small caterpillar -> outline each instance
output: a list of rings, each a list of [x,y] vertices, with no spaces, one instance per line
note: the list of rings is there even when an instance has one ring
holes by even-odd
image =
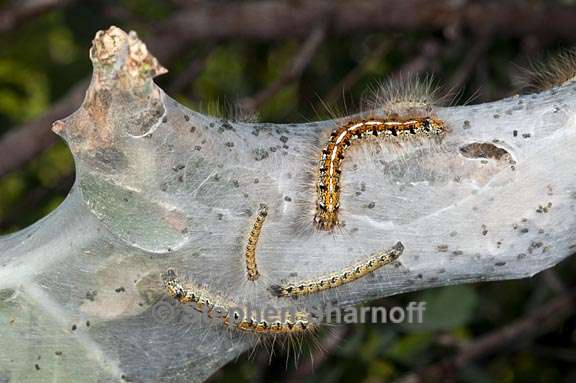
[[[314,219],[315,225],[319,230],[330,231],[340,224],[338,213],[340,206],[340,181],[342,170],[342,163],[345,157],[346,150],[355,142],[364,138],[384,136],[385,139],[394,139],[412,136],[429,136],[442,134],[446,129],[443,121],[430,117],[399,118],[396,114],[383,118],[369,118],[361,120],[353,120],[333,131],[328,142],[323,148],[319,168],[317,186],[317,204]]]
[[[170,269],[162,274],[162,279],[169,295],[183,304],[194,303],[194,309],[202,313],[207,312],[209,318],[220,318],[225,326],[231,327],[244,332],[259,334],[282,335],[297,335],[312,332],[318,329],[318,325],[309,319],[310,316],[307,313],[300,311],[295,312],[293,318],[282,321],[275,321],[271,323],[265,320],[259,319],[252,317],[245,318],[240,316],[239,312],[232,310],[236,305],[212,294],[198,286],[190,284],[186,288],[180,283],[174,270]]]
[[[296,297],[310,294],[337,287],[356,280],[378,269],[383,266],[391,263],[400,257],[404,249],[402,242],[397,242],[392,248],[375,253],[368,262],[361,263],[325,277],[314,280],[291,284],[283,286],[279,285],[273,285],[269,287],[272,294],[278,297]]]
[[[257,267],[256,258],[256,249],[262,228],[268,213],[266,205],[261,205],[257,215],[256,219],[249,236],[248,241],[246,248],[245,253],[247,276],[248,280],[255,281],[259,278],[260,274]]]

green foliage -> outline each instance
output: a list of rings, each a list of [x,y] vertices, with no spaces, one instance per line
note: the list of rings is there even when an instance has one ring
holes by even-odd
[[[208,59],[201,74],[195,82],[195,90],[198,94],[202,95],[201,99],[206,100],[216,100],[228,97],[233,99],[241,92],[246,89],[245,81],[242,75],[246,68],[246,56],[242,54],[242,50],[235,47],[219,47],[214,50]]]
[[[447,331],[457,329],[468,324],[472,319],[478,302],[478,298],[474,289],[468,285],[450,286],[436,290],[429,290],[423,293],[420,299],[428,304],[425,313],[425,321],[421,324],[404,324],[402,327],[418,331]]]
[[[6,61],[0,61],[0,112],[11,120],[19,123],[39,115],[49,104],[47,88],[47,80],[44,74],[33,69],[27,68],[17,61]]]

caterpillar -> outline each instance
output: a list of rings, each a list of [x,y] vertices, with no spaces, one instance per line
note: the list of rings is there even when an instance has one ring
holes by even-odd
[[[514,80],[521,93],[531,93],[550,89],[554,87],[565,83],[572,80],[576,77],[576,48],[571,48],[552,55],[538,62],[533,63],[526,68],[522,68],[521,72]]]
[[[250,316],[245,316],[240,314],[240,310],[234,310],[234,308],[242,309],[234,304],[210,293],[204,289],[194,284],[189,284],[185,287],[179,280],[174,269],[168,269],[162,276],[163,283],[169,295],[183,304],[193,304],[194,309],[203,313],[207,313],[208,317],[214,319],[218,318],[222,320],[223,325],[248,333],[278,335],[298,335],[316,331],[318,329],[318,325],[310,319],[310,315],[302,311],[296,311],[284,320],[268,321]],[[241,311],[245,313],[248,311]]]
[[[345,151],[356,142],[372,137],[382,137],[389,140],[400,140],[405,137],[415,136],[413,137],[440,135],[445,131],[445,124],[441,120],[431,117],[422,117],[402,118],[397,115],[391,115],[384,118],[369,118],[351,121],[333,131],[327,143],[323,148],[319,165],[317,185],[317,202],[314,220],[317,229],[325,231],[331,231],[340,224],[338,212],[340,205],[340,180],[342,173],[342,164],[345,158]]]
[[[290,284],[282,286],[277,284],[270,286],[270,290],[273,295],[277,297],[296,297],[311,294],[340,286],[356,280],[378,269],[383,266],[391,263],[398,259],[404,251],[404,245],[400,242],[398,242],[389,249],[377,252],[366,262],[360,263],[344,269],[343,271],[313,280]]]
[[[249,236],[248,241],[245,252],[246,265],[247,277],[249,281],[255,281],[259,278],[260,274],[257,267],[256,258],[256,249],[262,228],[266,218],[268,214],[266,205],[261,205],[257,215],[256,219]]]

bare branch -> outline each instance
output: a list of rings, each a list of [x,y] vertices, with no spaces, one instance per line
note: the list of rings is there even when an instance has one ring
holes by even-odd
[[[88,80],[84,80],[76,85],[48,111],[40,117],[25,124],[17,128],[13,128],[3,136],[0,142],[0,152],[2,155],[0,158],[0,177],[15,169],[19,168],[32,158],[38,155],[56,142],[57,137],[50,129],[51,123],[70,114],[75,110],[81,102],[88,84]]]
[[[479,34],[490,32],[504,36],[522,36],[531,34],[572,40],[576,39],[576,31],[573,27],[573,21],[576,17],[576,8],[554,4],[533,6],[524,2],[483,1],[479,2],[457,2],[449,0],[430,1],[426,0],[364,0],[352,2],[341,0],[304,0],[296,2],[287,0],[276,1],[267,0],[218,4],[210,2],[193,2],[188,11],[180,13],[171,24],[158,29],[157,33],[171,36],[174,42],[180,39],[201,41],[227,39],[273,40],[307,36],[318,24],[329,23],[331,32],[337,35],[346,35],[357,32],[382,31],[441,30],[456,25]],[[162,49],[171,49],[167,45]]]
[[[476,360],[489,355],[503,348],[517,345],[519,339],[526,341],[555,328],[574,312],[574,305],[576,297],[576,289],[572,288],[569,292],[560,295],[548,303],[516,321],[479,338],[464,348],[453,358],[428,367],[419,372],[407,375],[396,381],[396,383],[415,383],[438,379],[446,374],[457,370]]]
[[[326,33],[326,29],[322,26],[313,30],[311,34],[302,45],[300,50],[294,58],[287,71],[285,72],[268,87],[253,97],[239,101],[240,107],[254,112],[261,104],[272,97],[290,83],[300,77],[307,66],[309,64],[318,48],[324,40]]]
[[[465,85],[470,76],[474,71],[478,62],[489,48],[492,40],[490,34],[482,36],[476,41],[464,60],[452,77],[451,84],[452,89],[460,89]]]
[[[328,93],[324,102],[328,105],[334,104],[340,97],[357,83],[365,72],[367,67],[371,65],[376,60],[380,60],[382,55],[386,52],[390,45],[388,41],[381,43],[372,50],[368,56],[364,57],[360,63],[346,74]]]
[[[354,68],[343,77],[336,86],[329,91],[324,102],[327,105],[333,105],[339,98],[353,87],[362,77],[366,70],[375,60],[379,60],[389,46],[389,42],[384,42],[379,45]],[[422,43],[419,55],[414,58],[403,65],[390,76],[397,78],[407,73],[414,74],[418,74],[428,70],[436,64],[442,52],[440,45],[435,39],[428,39]]]
[[[55,121],[71,114],[81,103],[90,79],[83,79],[77,84],[61,99],[54,104],[51,109],[47,111],[41,116],[18,127],[13,128],[0,138],[0,152],[4,155],[0,156],[0,177],[20,167],[53,145],[58,138],[50,129],[51,124]],[[181,40],[171,44],[171,50],[161,49],[166,42],[163,38],[150,38],[149,47],[159,51],[159,60],[168,61],[182,49],[183,41]],[[169,35],[164,39],[171,40]]]
[[[203,68],[210,54],[213,50],[213,46],[211,46],[198,57],[192,60],[184,70],[173,80],[169,86],[168,91],[171,93],[175,93],[179,92],[183,89],[189,84],[196,78]]]
[[[15,28],[28,19],[41,15],[54,9],[63,7],[69,4],[72,0],[36,0],[32,1],[26,1],[18,2],[16,6],[0,10],[0,33],[7,32]]]

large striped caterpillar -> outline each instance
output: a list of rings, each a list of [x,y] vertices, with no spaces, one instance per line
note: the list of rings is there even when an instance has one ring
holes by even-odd
[[[360,120],[353,120],[333,131],[329,140],[323,148],[320,160],[316,190],[317,194],[317,202],[314,220],[316,227],[321,230],[331,231],[340,224],[338,213],[340,206],[340,180],[342,172],[342,163],[345,158],[345,151],[357,141],[372,137],[382,137],[388,140],[400,140],[406,137],[413,137],[440,135],[445,131],[445,125],[441,120],[431,117],[421,117],[401,118],[395,115],[383,118],[368,118]]]

